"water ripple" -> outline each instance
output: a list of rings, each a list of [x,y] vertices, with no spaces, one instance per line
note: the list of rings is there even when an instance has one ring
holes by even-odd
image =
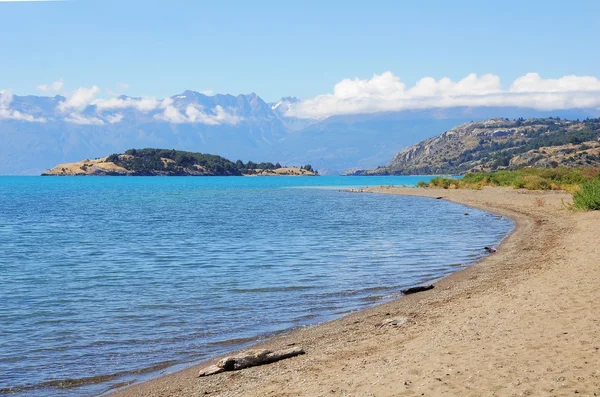
[[[464,217],[464,207],[441,200],[393,196],[355,195],[328,189],[288,189],[284,187],[330,182],[334,185],[356,183],[346,178],[215,178],[0,178],[0,343],[0,394],[31,396],[92,395],[139,379],[142,373],[213,356],[289,328],[317,323],[396,297],[401,289],[420,282],[437,279],[484,257],[482,246],[497,244],[512,227],[511,221],[469,208],[470,217]]]

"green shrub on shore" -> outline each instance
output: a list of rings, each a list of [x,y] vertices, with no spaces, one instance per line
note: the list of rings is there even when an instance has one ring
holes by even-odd
[[[447,189],[458,188],[462,188],[479,189],[485,186],[505,186],[530,190],[561,190],[576,191],[581,184],[593,180],[600,179],[600,169],[596,168],[590,168],[574,169],[562,167],[553,169],[527,168],[516,170],[508,170],[489,173],[469,173],[460,179],[441,177],[435,177],[428,183],[423,182],[418,184],[418,186],[427,187],[435,187]]]
[[[585,168],[575,169],[562,167],[551,169],[527,168],[516,170],[508,170],[489,173],[469,173],[460,179],[441,177],[432,178],[429,183],[422,181],[416,185],[420,187],[431,187],[447,189],[465,188],[470,189],[480,189],[486,186],[500,186],[531,190],[565,190],[572,193],[574,201],[573,208],[589,210],[600,210],[600,168]]]
[[[573,194],[573,207],[577,209],[588,210],[600,210],[600,179],[594,179],[586,182],[581,185],[580,189]]]
[[[443,177],[435,177],[431,179],[429,183],[429,187],[434,187],[448,189],[454,189],[458,188],[460,183],[460,179],[451,178]]]

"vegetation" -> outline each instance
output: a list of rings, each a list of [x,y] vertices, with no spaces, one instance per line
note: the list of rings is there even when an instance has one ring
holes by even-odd
[[[427,183],[421,180],[417,185],[421,187],[434,187],[448,189],[466,188],[471,189],[480,189],[485,186],[502,186],[532,190],[565,190],[573,193],[574,209],[600,210],[600,168],[581,168],[577,169],[561,167],[552,169],[529,168],[507,171],[498,171],[490,173],[468,173],[462,179],[443,177],[437,177],[432,179]]]
[[[530,190],[568,190],[572,191],[577,190],[577,186],[592,180],[600,179],[600,168],[589,168],[577,169],[562,167],[550,169],[536,168],[524,168],[517,170],[507,170],[488,173],[470,173],[466,174],[460,179],[440,177],[433,178],[429,183],[419,182],[419,186],[428,187],[438,187],[447,189],[452,188],[464,188],[479,189],[485,186],[506,186],[516,188],[522,188]]]
[[[573,207],[578,209],[587,210],[600,210],[600,179],[595,179],[582,184],[580,189],[574,193],[573,198]]]
[[[122,154],[111,154],[106,161],[111,162],[132,172],[136,175],[210,175],[235,176],[253,174],[267,170],[275,170],[283,167],[278,163],[274,164],[269,162],[255,163],[251,161],[245,163],[240,160],[233,162],[225,158],[215,155],[175,150],[159,149],[131,149]],[[306,165],[301,168],[313,172],[311,165]]]

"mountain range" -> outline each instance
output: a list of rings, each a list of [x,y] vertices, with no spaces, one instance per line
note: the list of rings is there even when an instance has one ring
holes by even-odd
[[[276,102],[268,103],[254,93],[243,95],[207,95],[193,91],[184,92],[161,100],[121,96],[104,100],[90,100],[86,92],[70,97],[18,96],[0,92],[0,175],[36,175],[57,164],[101,157],[109,153],[119,153],[132,148],[156,147],[216,154],[234,160],[255,160],[284,163],[290,165],[311,164],[323,174],[338,174],[352,168],[369,169],[385,164],[401,149],[447,130],[458,124],[498,117],[508,118],[555,117],[578,119],[598,116],[598,109],[581,109],[562,111],[542,111],[526,108],[504,107],[456,107],[381,113],[332,116],[324,119],[303,119],[287,116],[289,108],[300,100],[288,96]]]

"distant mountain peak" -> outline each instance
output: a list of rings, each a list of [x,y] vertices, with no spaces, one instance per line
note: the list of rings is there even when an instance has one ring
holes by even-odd
[[[271,104],[271,110],[278,112],[280,115],[285,116],[285,114],[289,109],[291,105],[291,104],[300,102],[299,98],[287,96],[289,97],[283,97],[277,102],[273,104]]]
[[[201,94],[195,91],[191,90],[185,90],[185,91],[177,95],[175,95],[171,98],[177,98],[181,99],[190,98],[195,98]]]

